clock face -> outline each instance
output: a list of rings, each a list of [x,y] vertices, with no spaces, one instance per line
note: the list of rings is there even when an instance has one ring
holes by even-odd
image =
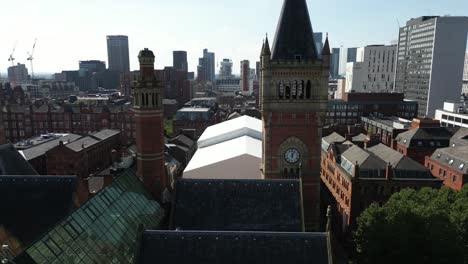
[[[284,157],[287,163],[293,164],[297,163],[300,159],[300,153],[297,149],[293,148],[290,148],[285,152]]]

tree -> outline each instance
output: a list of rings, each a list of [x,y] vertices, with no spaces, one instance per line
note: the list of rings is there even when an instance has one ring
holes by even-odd
[[[357,228],[354,235],[358,263],[468,263],[468,185],[465,185],[461,191],[457,192],[445,187],[439,190],[424,188],[418,191],[407,189],[393,195],[386,204],[381,207],[376,204],[372,205],[361,214],[357,221]]]

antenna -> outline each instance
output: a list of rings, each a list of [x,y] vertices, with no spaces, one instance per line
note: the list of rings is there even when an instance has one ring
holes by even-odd
[[[27,60],[30,61],[31,67],[31,80],[35,79],[34,78],[33,60],[34,59],[33,57],[35,49],[36,44],[37,42],[37,38],[36,38],[34,43],[33,46],[31,53],[27,52],[28,56]]]
[[[8,61],[11,61],[12,62],[12,66],[14,66],[14,62],[15,58],[14,57],[14,53],[16,49],[18,41],[16,41],[12,51],[8,59]]]

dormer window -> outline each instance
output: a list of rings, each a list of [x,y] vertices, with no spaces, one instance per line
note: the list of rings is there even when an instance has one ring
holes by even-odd
[[[460,166],[458,167],[461,171],[464,167],[464,164],[460,164]]]
[[[451,165],[455,162],[454,161],[453,159],[449,159],[451,160],[447,163],[450,165]]]
[[[300,63],[302,60],[302,55],[295,55],[295,60]]]

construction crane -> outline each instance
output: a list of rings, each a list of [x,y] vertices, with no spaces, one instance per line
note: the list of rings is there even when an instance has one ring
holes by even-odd
[[[15,58],[13,57],[14,55],[15,50],[17,45],[17,41],[16,41],[13,49],[8,59],[8,61],[11,61],[12,65],[13,66],[14,66],[14,62]]]
[[[27,60],[30,61],[31,67],[31,80],[35,79],[34,78],[33,60],[34,59],[33,56],[35,48],[37,41],[37,39],[35,39],[31,53],[27,52],[28,56]]]

